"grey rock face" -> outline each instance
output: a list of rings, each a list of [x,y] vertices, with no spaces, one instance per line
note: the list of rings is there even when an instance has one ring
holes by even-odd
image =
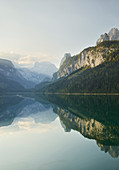
[[[90,47],[88,48],[83,50],[80,54],[73,56],[72,57],[70,53],[66,53],[61,61],[60,67],[57,73],[57,79],[62,77],[66,77],[67,76],[73,72],[83,67],[90,67],[92,68],[97,66],[103,62],[104,62],[105,58],[105,56],[115,50],[115,49],[113,46],[110,50],[108,47],[104,47],[103,45],[101,46]],[[97,41],[97,45],[102,42],[105,41],[119,40],[119,30],[116,28],[114,28],[110,30],[108,34],[106,32],[105,34],[100,36],[100,37]]]
[[[119,30],[117,28],[113,28],[109,31],[108,35],[106,32],[105,34],[100,36],[101,37],[97,40],[96,45],[97,45],[102,42],[105,41],[115,40],[119,40]]]
[[[119,40],[119,30],[116,28],[112,28],[108,34],[109,36],[109,40]]]
[[[60,66],[64,63],[65,60],[71,57],[71,54],[69,53],[65,53],[65,54],[61,61]]]
[[[73,72],[83,67],[90,66],[90,67],[94,67],[100,64],[104,61],[104,59],[103,55],[108,52],[108,49],[102,49],[101,47],[95,50],[91,49],[90,50],[86,49],[79,54],[79,55],[74,56],[67,59],[65,59],[65,63],[62,64],[59,69],[57,73],[57,78],[61,78],[62,77],[67,76]]]

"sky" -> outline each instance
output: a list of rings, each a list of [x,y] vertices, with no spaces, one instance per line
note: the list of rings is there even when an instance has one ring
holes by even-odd
[[[90,46],[94,46],[97,40],[102,33],[108,32],[111,28],[115,27],[119,29],[119,0],[56,0],[0,0],[0,58],[6,58],[18,63],[24,66],[31,67],[36,61],[40,62],[45,61],[50,61],[58,67],[62,58],[65,53],[71,53],[72,56],[78,54],[85,48]]]

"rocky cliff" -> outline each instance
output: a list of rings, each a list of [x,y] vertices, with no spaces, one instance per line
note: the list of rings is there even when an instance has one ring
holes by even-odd
[[[109,33],[102,34],[98,40],[97,39],[96,45],[97,45],[102,42],[105,41],[118,40],[119,40],[119,30],[116,28],[112,28],[109,32]]]
[[[113,28],[108,34],[100,35],[102,36],[98,39],[97,44],[95,47],[90,47],[86,49],[85,49],[79,54],[71,57],[71,55],[65,54],[65,55],[61,61],[60,67],[57,73],[57,78],[65,77],[72,73],[73,72],[83,67],[90,67],[92,68],[97,66],[103,62],[105,61],[107,55],[108,55],[115,51],[118,51],[117,47],[116,47],[113,45],[112,44],[117,41],[113,40],[119,40],[119,30],[115,28]],[[108,45],[106,44],[107,42],[108,44]],[[118,43],[119,41],[116,42]]]
[[[108,49],[104,49],[104,50],[101,48],[95,48],[95,50],[92,48],[88,49],[86,49],[83,51],[78,55],[68,58],[66,58],[66,59],[60,67],[58,72],[57,74],[57,78],[61,78],[62,77],[67,76],[73,72],[81,68],[82,67],[88,66],[93,67],[94,67],[100,64],[104,61],[103,55],[107,52],[108,52]]]

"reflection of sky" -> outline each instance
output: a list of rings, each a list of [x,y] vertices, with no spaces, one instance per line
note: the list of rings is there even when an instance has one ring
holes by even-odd
[[[0,169],[5,170],[63,170],[73,170],[71,169],[77,170],[81,169],[82,170],[99,170],[104,168],[106,170],[113,170],[109,167],[115,166],[116,168],[118,165],[118,158],[114,162],[109,155],[104,153],[100,151],[93,140],[86,139],[79,133],[75,131],[71,131],[70,133],[66,133],[61,127],[59,117],[55,121],[48,124],[36,123],[34,122],[33,118],[20,118],[15,120],[11,126],[7,127],[0,128]]]
[[[0,128],[0,168],[2,170],[56,170],[73,170],[71,169],[77,170],[81,169],[82,170],[98,170],[103,169],[107,170],[112,170],[112,166],[113,167],[117,168],[119,159],[114,160],[107,154],[101,152],[95,143],[95,141],[84,138],[80,133],[72,130],[70,133],[64,131],[61,126],[59,118],[57,118],[53,121],[49,123],[45,124],[41,122],[35,122],[33,117],[29,116],[30,117],[19,117],[15,118],[14,122],[9,126],[3,127]]]
[[[47,123],[44,124],[39,122],[40,123],[36,123],[34,119],[35,118],[29,117],[25,118],[16,118],[13,123],[9,126],[5,126],[0,128],[0,136],[4,134],[8,134],[6,135],[11,134],[18,133],[20,131],[25,131],[29,130],[30,131],[34,131],[36,133],[42,133],[52,130],[50,129],[55,129],[59,127],[56,124],[56,122],[57,120],[48,124],[49,123],[45,124]]]

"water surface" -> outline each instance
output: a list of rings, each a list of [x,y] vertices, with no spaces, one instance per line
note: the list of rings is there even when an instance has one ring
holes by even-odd
[[[70,96],[60,95],[38,96],[10,95],[5,96],[0,96],[0,170],[66,170],[80,170],[98,170],[102,169],[109,170],[119,170],[119,96]]]

